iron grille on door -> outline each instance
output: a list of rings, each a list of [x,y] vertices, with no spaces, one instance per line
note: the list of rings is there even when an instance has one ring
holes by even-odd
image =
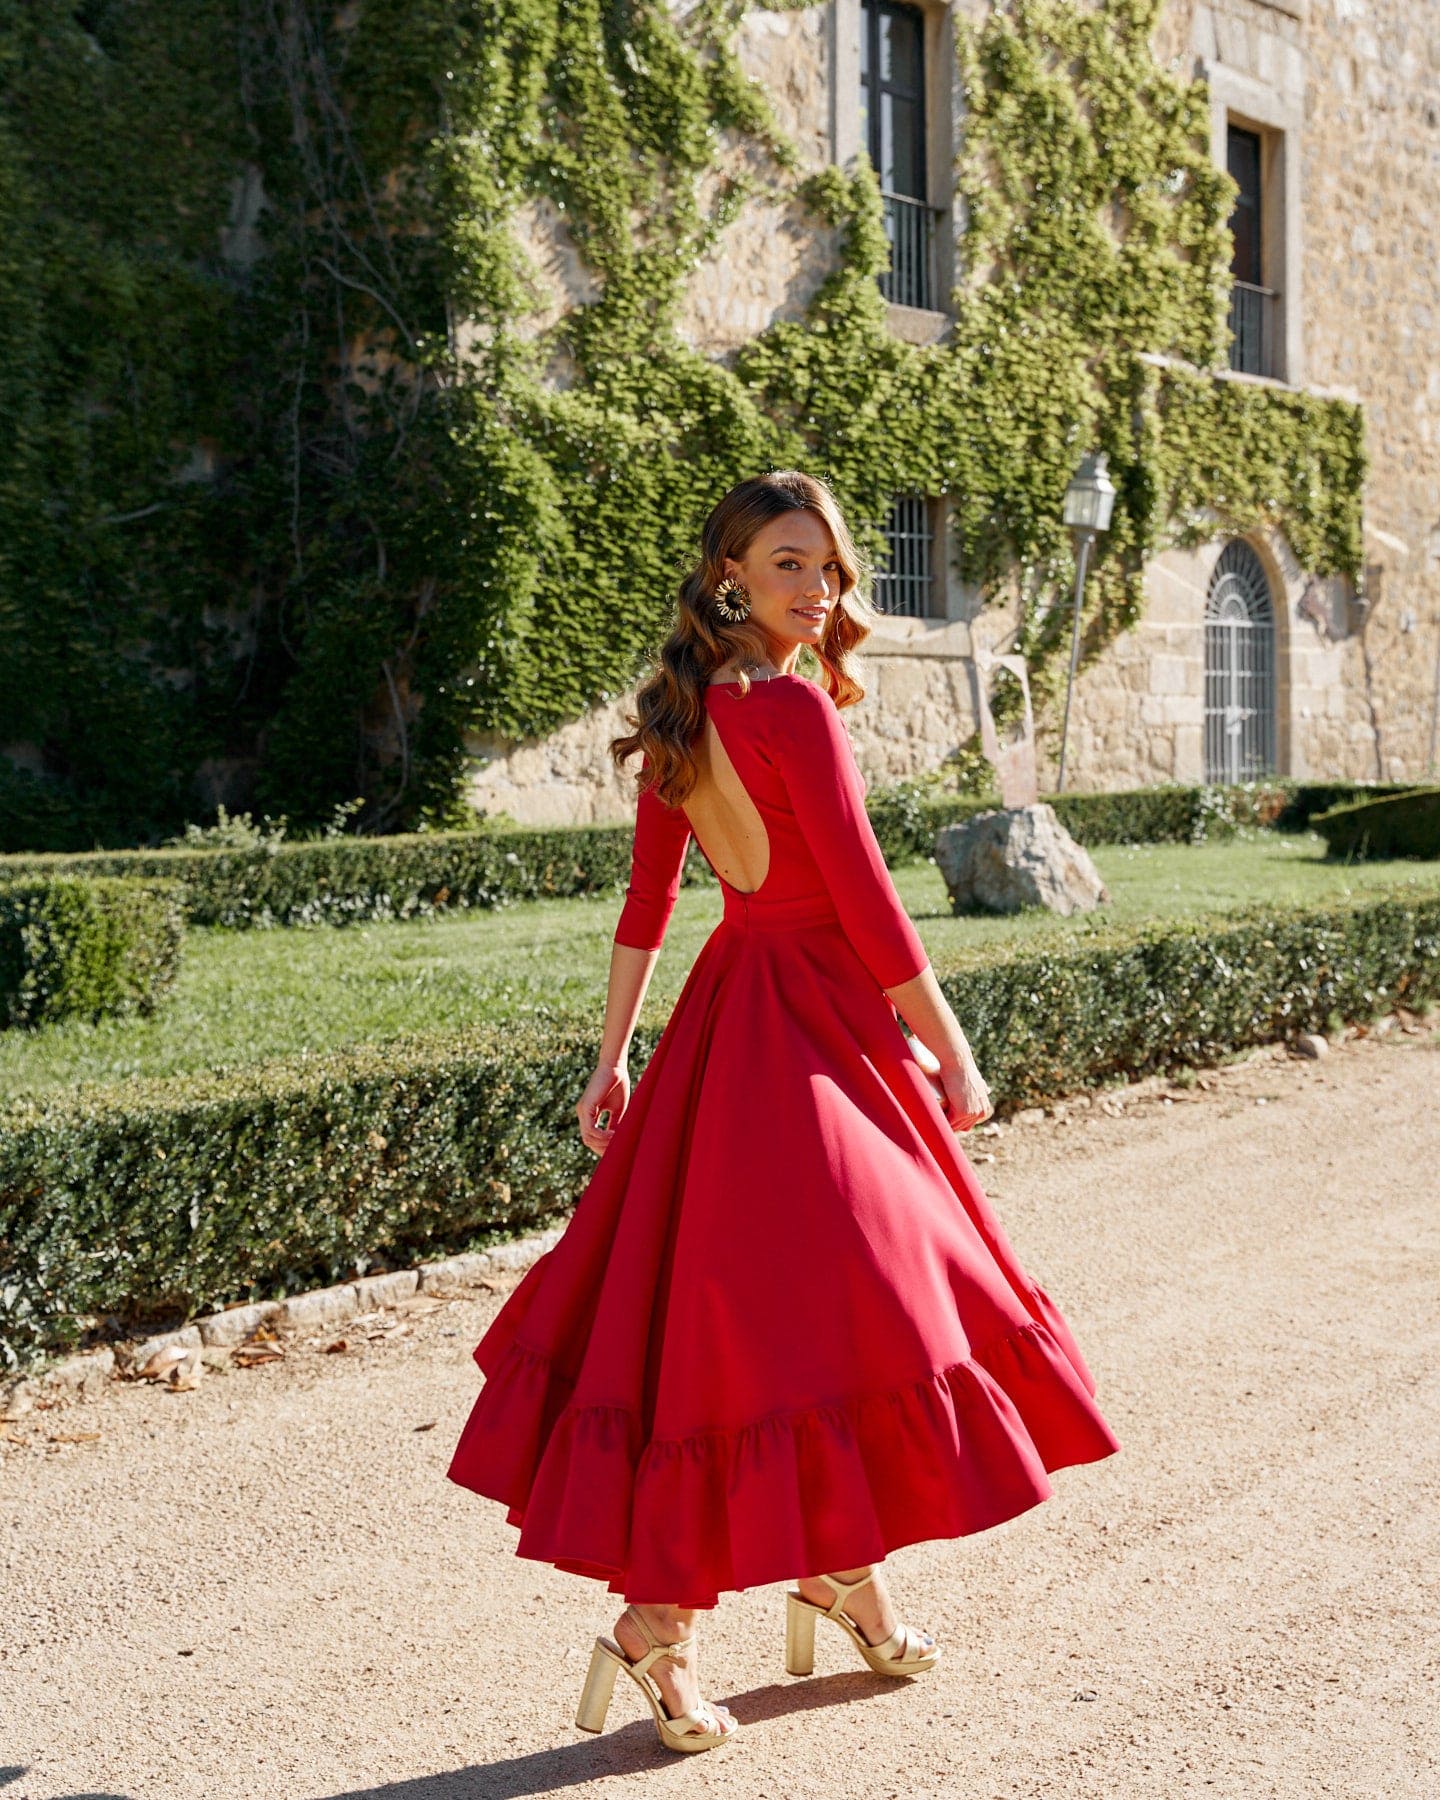
[[[1206,782],[1229,783],[1250,780],[1274,772],[1275,667],[1275,628],[1269,585],[1258,557],[1249,545],[1238,539],[1225,547],[1212,575],[1205,608],[1205,693],[1204,753]]]
[[[934,616],[936,599],[934,572],[934,532],[931,502],[924,495],[901,495],[894,498],[885,526],[888,551],[883,567],[877,570],[874,587],[875,606],[883,612],[921,618]]]

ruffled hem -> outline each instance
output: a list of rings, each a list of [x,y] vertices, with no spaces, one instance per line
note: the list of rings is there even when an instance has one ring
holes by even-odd
[[[632,1600],[711,1608],[722,1593],[871,1562],[912,1542],[968,1535],[1000,1524],[1052,1495],[1048,1473],[1115,1453],[1119,1443],[1095,1404],[1089,1372],[1049,1323],[1035,1318],[948,1368],[904,1385],[798,1411],[777,1412],[733,1430],[644,1441],[640,1416],[626,1407],[572,1403],[573,1384],[547,1355],[513,1338],[494,1361],[446,1473],[458,1485],[507,1505],[507,1521],[521,1531],[515,1554],[600,1580]]]

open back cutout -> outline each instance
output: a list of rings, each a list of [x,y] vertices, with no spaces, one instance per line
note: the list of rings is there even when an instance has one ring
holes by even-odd
[[[699,772],[696,784],[682,805],[699,847],[716,873],[737,891],[752,894],[762,885],[769,871],[770,845],[764,822],[735,769],[712,718],[707,717],[694,745]]]

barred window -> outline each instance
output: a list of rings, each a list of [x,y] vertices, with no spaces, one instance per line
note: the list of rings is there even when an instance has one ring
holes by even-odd
[[[895,495],[884,528],[887,550],[877,567],[874,589],[875,606],[884,612],[920,618],[944,617],[937,572],[935,519],[936,503],[927,496],[916,494]]]

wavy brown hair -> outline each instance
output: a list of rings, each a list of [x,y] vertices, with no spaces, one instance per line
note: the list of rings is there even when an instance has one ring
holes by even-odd
[[[853,668],[853,656],[880,616],[858,586],[869,573],[828,485],[796,469],[749,477],[731,488],[713,508],[702,529],[700,558],[680,584],[676,620],[659,653],[657,666],[635,689],[636,712],[625,716],[637,729],[610,740],[609,751],[618,767],[638,750],[644,755],[636,791],[652,786],[669,806],[682,803],[698,778],[698,764],[690,748],[705,718],[703,691],[714,671],[733,661],[740,667],[741,694],[749,692],[750,680],[744,665],[768,660],[771,644],[762,629],[748,621],[729,622],[715,607],[713,594],[723,575],[725,557],[741,560],[758,532],[773,519],[798,509],[814,513],[830,530],[842,574],[840,597],[829,616],[823,641],[812,647],[822,666],[822,684],[839,708],[855,704],[866,693]]]

